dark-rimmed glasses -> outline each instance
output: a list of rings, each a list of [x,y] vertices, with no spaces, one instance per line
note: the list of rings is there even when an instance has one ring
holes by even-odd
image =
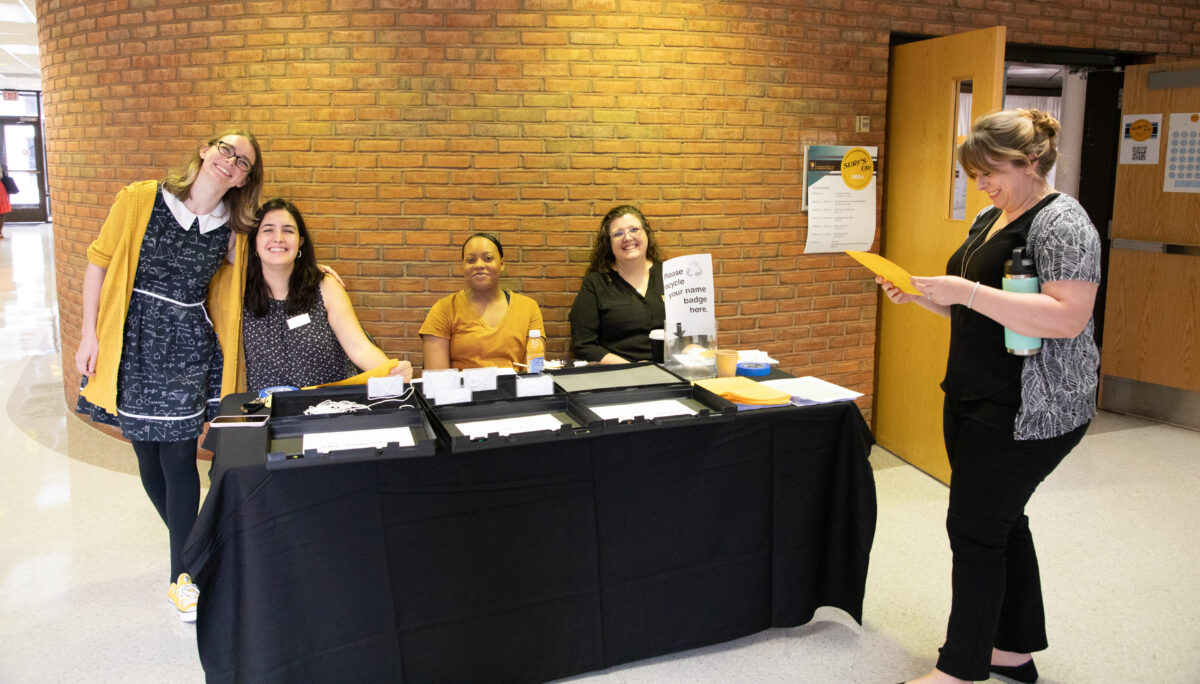
[[[233,159],[236,166],[244,172],[250,172],[253,167],[253,161],[248,157],[237,154],[235,148],[225,141],[217,141],[216,146],[220,154],[227,159]]]

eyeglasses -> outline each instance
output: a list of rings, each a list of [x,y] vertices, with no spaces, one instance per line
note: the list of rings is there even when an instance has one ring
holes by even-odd
[[[248,173],[252,170],[254,162],[248,157],[237,154],[234,147],[224,141],[217,141],[216,146],[220,154],[227,159],[233,159],[236,166],[243,171]]]
[[[641,234],[643,229],[639,226],[630,226],[629,228],[621,230],[610,232],[610,239],[621,239],[627,234],[631,237],[635,237],[640,234]]]

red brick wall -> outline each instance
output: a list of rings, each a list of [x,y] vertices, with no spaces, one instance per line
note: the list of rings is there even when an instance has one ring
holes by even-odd
[[[462,286],[457,270],[459,242],[474,230],[499,232],[507,246],[507,286],[533,296],[544,309],[551,356],[565,354],[570,334],[566,320],[600,216],[617,203],[637,203],[650,218],[669,256],[709,251],[716,262],[721,346],[765,349],[795,374],[816,374],[868,394],[859,404],[869,412],[873,382],[876,296],[872,281],[843,256],[802,254],[807,218],[800,211],[801,162],[805,143],[884,145],[889,31],[941,34],[1005,23],[1012,42],[1200,56],[1200,10],[1194,1],[1061,0],[1054,3],[1001,0],[803,0],[768,2],[585,0],[283,0],[192,3],[143,0],[38,0],[50,183],[54,215],[66,393],[72,401],[78,382],[71,360],[78,341],[84,250],[99,228],[115,192],[128,181],[161,176],[199,142],[228,125],[248,126],[262,140],[267,171],[265,197],[289,196],[301,207],[321,246],[317,256],[344,275],[360,318],[386,351],[420,363],[419,325],[434,300]],[[854,116],[871,116],[872,133],[854,134]]]

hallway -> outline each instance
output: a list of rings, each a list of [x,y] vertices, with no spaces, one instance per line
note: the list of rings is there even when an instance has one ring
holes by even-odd
[[[166,531],[142,490],[129,445],[86,425],[64,404],[50,225],[6,225],[0,245],[0,410],[0,482],[0,682],[203,682],[192,626],[181,623],[166,599],[168,568]],[[1043,683],[1154,682],[1186,684],[1200,682],[1200,583],[1194,578],[1199,564],[1200,433],[1105,412],[1097,418],[1083,442],[1034,496],[1028,510],[1039,546],[1051,647],[1036,656]],[[944,528],[947,488],[877,447],[873,454],[879,513],[861,628],[837,609],[822,609],[810,624],[793,629],[774,629],[731,642],[618,667],[571,680],[626,684],[765,682],[814,683],[896,681],[928,671],[944,635],[949,599],[950,554]]]

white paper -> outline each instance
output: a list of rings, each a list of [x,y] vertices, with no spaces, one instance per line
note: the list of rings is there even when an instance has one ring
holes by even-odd
[[[314,449],[320,453],[326,453],[332,450],[343,450],[367,447],[383,448],[387,443],[397,443],[401,447],[410,447],[415,445],[411,430],[407,427],[386,428],[303,434],[302,447],[305,451]]]
[[[482,367],[480,368],[463,369],[461,372],[463,385],[473,391],[485,391],[497,389],[497,367]]]
[[[739,350],[738,362],[749,362],[771,364],[778,364],[777,360],[769,356],[766,351],[756,350]]]
[[[1172,113],[1170,117],[1168,130],[1166,134],[1167,146],[1166,158],[1164,162],[1164,192],[1200,193],[1200,113]]]
[[[874,146],[866,147],[811,145],[805,149],[805,201],[808,212],[808,228],[804,253],[822,253],[849,250],[868,251],[874,240],[876,217],[876,161],[878,157],[878,148]],[[857,184],[852,186],[847,179]]]
[[[515,382],[516,397],[522,397],[545,396],[554,394],[554,382],[552,376],[544,374],[534,374],[530,375],[517,375]]]
[[[604,405],[587,407],[592,411],[605,420],[631,420],[639,416],[649,420],[665,416],[688,415],[696,415],[696,411],[675,399],[665,399],[652,401]]]
[[[1122,121],[1119,150],[1119,164],[1144,164],[1153,165],[1158,163],[1161,140],[1162,114],[1151,115],[1124,115]]]
[[[513,434],[546,430],[555,431],[561,428],[562,422],[549,414],[537,414],[528,416],[521,416],[501,419],[452,423],[461,433],[472,439],[484,438],[493,433],[497,433],[502,436]]]
[[[716,335],[715,310],[715,290],[713,280],[712,258],[710,254],[698,254],[673,258],[662,264],[665,309],[666,337],[672,338]]]
[[[290,330],[309,324],[311,321],[309,314],[305,313],[287,319],[287,324]]]
[[[859,393],[812,376],[772,380],[760,382],[765,386],[789,393],[793,399],[792,403],[800,405],[806,404],[827,403],[845,400],[852,400],[864,395]]]

